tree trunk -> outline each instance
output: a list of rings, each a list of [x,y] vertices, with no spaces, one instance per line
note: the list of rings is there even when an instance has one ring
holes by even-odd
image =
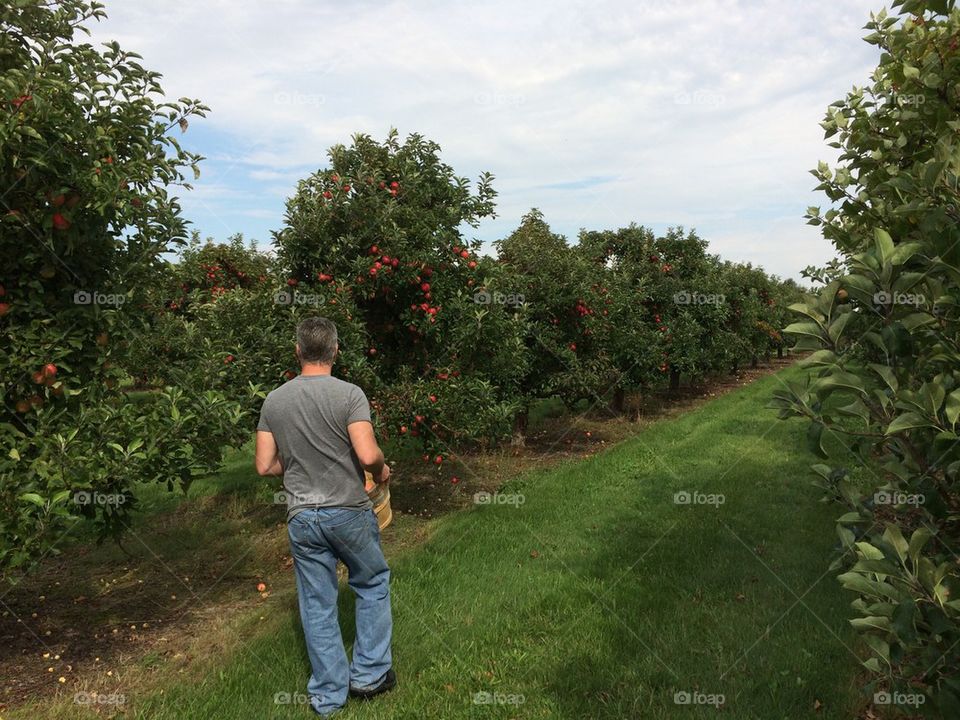
[[[625,391],[622,386],[618,385],[614,389],[610,407],[613,412],[619,414],[623,414],[625,403]]]
[[[782,345],[777,347],[777,358],[779,359],[783,359],[783,347]]]
[[[672,367],[670,369],[670,381],[669,388],[671,391],[675,391],[679,389],[680,381],[680,371]]]
[[[751,368],[756,369],[758,366],[758,355],[754,354],[751,359]]]
[[[525,445],[525,438],[527,431],[529,419],[529,408],[523,408],[514,418],[512,444],[516,446],[521,446]]]

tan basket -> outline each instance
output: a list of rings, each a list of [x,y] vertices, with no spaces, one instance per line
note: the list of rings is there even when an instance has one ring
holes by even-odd
[[[393,516],[392,509],[390,503],[390,493],[388,484],[378,484],[374,482],[371,474],[365,471],[365,489],[369,497],[373,504],[373,508],[377,518],[379,527],[381,530],[385,528],[392,522]]]

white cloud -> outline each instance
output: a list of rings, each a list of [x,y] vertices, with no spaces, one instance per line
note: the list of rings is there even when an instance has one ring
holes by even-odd
[[[531,206],[539,207],[556,229],[573,237],[580,226],[609,227],[628,223],[693,225],[726,257],[753,260],[786,277],[830,257],[830,249],[801,218],[806,205],[823,203],[807,170],[830,156],[818,124],[826,106],[856,84],[866,83],[876,55],[859,39],[873,1],[694,0],[678,4],[652,1],[450,3],[441,1],[332,3],[328,1],[125,0],[108,4],[109,19],[94,30],[96,38],[113,39],[143,55],[146,66],[162,72],[168,95],[199,97],[213,108],[209,120],[196,122],[184,140],[212,158],[198,186],[198,204],[216,205],[217,223],[263,235],[282,224],[282,196],[293,192],[296,179],[326,164],[326,148],[360,130],[381,138],[391,126],[439,141],[446,161],[468,177],[488,169],[496,175],[501,220],[485,223],[477,234],[489,242],[510,229]],[[613,177],[613,181],[575,190],[549,187],[593,177]],[[194,217],[203,232],[221,233],[199,209]],[[230,150],[206,146],[228,137]],[[242,204],[230,194],[233,189],[246,194]]]

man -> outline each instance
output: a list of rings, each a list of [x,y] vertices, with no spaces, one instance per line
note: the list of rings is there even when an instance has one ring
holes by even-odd
[[[269,393],[262,407],[256,438],[255,464],[259,475],[282,475],[287,498],[288,533],[294,562],[301,620],[312,670],[308,685],[311,707],[325,718],[345,705],[348,694],[367,699],[393,688],[396,682],[391,653],[392,620],[389,593],[390,573],[381,549],[378,523],[365,489],[364,469],[379,483],[387,482],[391,473],[374,436],[368,401],[360,388],[330,375],[339,349],[336,325],[325,317],[304,319],[297,327],[296,350],[302,374]],[[356,634],[352,663],[348,664],[337,617],[338,584],[336,570],[338,559],[347,566],[350,586],[356,595]]]

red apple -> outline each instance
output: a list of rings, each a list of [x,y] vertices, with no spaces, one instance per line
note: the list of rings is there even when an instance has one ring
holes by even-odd
[[[235,357],[231,354],[229,354],[225,357],[224,362],[224,364],[228,364],[234,361]]]
[[[328,190],[327,190],[323,192],[323,197],[328,200],[332,198],[333,196],[332,192]]]
[[[54,213],[52,217],[52,224],[55,229],[60,231],[64,231],[70,228],[71,222],[65,217],[59,213]]]
[[[440,455],[438,455],[434,458],[434,462],[437,466],[438,465],[442,464],[444,458]]]
[[[406,434],[408,430],[407,426],[404,425],[400,426],[399,431],[401,435]]]
[[[474,269],[477,267],[477,263],[475,261],[471,261],[467,264],[470,269]]]
[[[294,287],[298,285],[298,280],[295,278],[289,278],[287,281],[288,286],[293,287]]]
[[[42,372],[44,378],[52,378],[56,376],[58,369],[56,365],[52,363],[48,363],[43,367]]]
[[[425,282],[420,285],[420,289],[425,293],[429,292],[431,288],[430,284],[426,282]]]

